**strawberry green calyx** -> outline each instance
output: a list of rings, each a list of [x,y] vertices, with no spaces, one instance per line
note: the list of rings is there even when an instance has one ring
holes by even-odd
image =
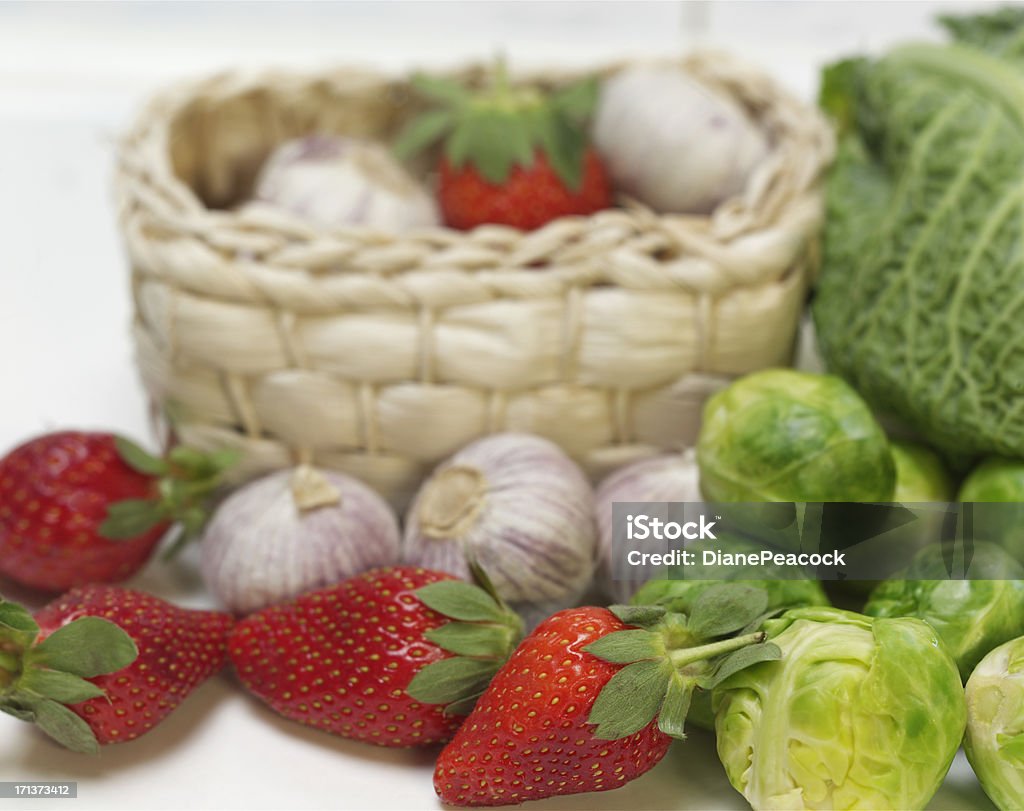
[[[780,659],[781,651],[774,643],[765,642],[765,633],[758,628],[767,616],[768,595],[764,590],[733,584],[721,584],[702,593],[689,616],[670,612],[659,606],[613,606],[609,608],[622,622],[639,627],[612,633],[588,645],[584,650],[607,662],[624,665],[603,688],[593,706],[588,721],[596,726],[595,737],[613,741],[636,733],[656,719],[660,730],[671,737],[685,738],[685,721],[694,689],[711,690],[728,676],[759,662]]]
[[[537,153],[542,153],[565,186],[574,191],[581,187],[588,138],[585,125],[597,102],[598,81],[591,77],[547,95],[537,88],[511,85],[503,63],[499,61],[489,87],[477,94],[451,80],[419,75],[411,80],[415,89],[441,106],[412,121],[395,142],[395,152],[403,158],[421,150],[441,138],[445,138],[444,156],[454,169],[473,166],[486,181],[497,185],[503,183],[515,167],[527,168],[534,163]]]
[[[413,699],[428,704],[445,704],[445,714],[464,715],[469,713],[496,673],[523,637],[523,620],[498,597],[490,581],[480,568],[471,563],[470,567],[478,586],[452,579],[441,581],[420,588],[414,593],[424,604],[452,621],[426,632],[424,638],[453,655],[427,665],[409,683],[407,692]]]
[[[221,482],[224,472],[238,460],[238,453],[230,449],[206,454],[184,446],[176,446],[163,458],[153,456],[125,437],[116,437],[115,442],[119,455],[128,466],[157,480],[156,496],[151,499],[128,499],[109,505],[106,519],[100,526],[101,535],[112,540],[128,540],[143,534],[163,523],[175,522],[179,534],[167,555],[173,554],[186,542],[200,533],[208,517],[207,507],[210,497]]]
[[[98,749],[97,737],[87,723],[67,707],[105,694],[87,679],[116,672],[130,665],[138,655],[137,647],[129,635],[115,624],[97,617],[83,617],[68,623],[40,641],[40,628],[30,613],[22,606],[0,599],[0,710],[21,720],[34,723],[55,740],[73,751],[95,754]]]

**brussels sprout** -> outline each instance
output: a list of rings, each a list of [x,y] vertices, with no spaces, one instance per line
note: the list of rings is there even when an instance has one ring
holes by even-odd
[[[696,599],[709,588],[722,582],[735,581],[766,590],[769,599],[768,610],[820,605],[827,606],[829,602],[820,582],[813,580],[779,579],[762,579],[785,576],[783,569],[772,565],[743,568],[696,564],[684,568],[670,569],[668,576],[688,579],[656,579],[648,581],[631,599],[633,605],[663,605],[671,611],[689,614]],[[698,689],[693,693],[686,723],[711,731],[715,726],[710,692]],[[705,540],[688,545],[688,549],[696,552],[699,562],[701,548],[709,547],[732,553],[746,553],[759,551],[762,547],[744,539],[721,534],[716,541]]]
[[[1024,502],[1024,461],[1007,459],[1000,457],[990,457],[974,468],[964,481],[958,496],[958,501],[969,502]]]
[[[890,446],[895,465],[895,489],[893,500],[902,503],[931,502],[947,502],[952,500],[954,488],[950,476],[938,454],[923,445],[898,441],[893,441]]]
[[[780,661],[757,664],[728,678],[714,692],[718,753],[731,783],[755,809],[923,809],[944,778],[963,735],[966,713],[963,692],[956,666],[931,627],[916,619],[873,619],[837,608],[798,608],[764,624],[770,639],[783,650]]]
[[[891,448],[896,470],[896,483],[893,501],[905,504],[928,502],[949,502],[953,497],[953,486],[951,478],[940,457],[926,446],[898,441],[891,441]],[[931,514],[922,514],[918,520],[910,524],[897,527],[884,533],[886,560],[897,566],[907,562],[910,556],[924,545],[938,540],[942,532],[943,515],[938,512]],[[842,592],[865,599],[878,582],[871,580],[848,580],[835,584]]]
[[[966,684],[967,728],[964,746],[967,757],[987,795],[1003,811],[1024,808],[1024,638],[1018,638],[1004,644],[987,654],[974,671]]]
[[[1024,461],[995,457],[990,457],[977,466],[967,477],[960,490],[957,500],[965,502],[1001,503],[998,507],[988,506],[975,508],[973,512],[973,532],[975,536],[1003,545],[1018,562],[1024,561]]]
[[[839,501],[889,501],[893,496],[896,472],[887,439],[869,410],[854,390],[837,377],[777,369],[747,375],[707,400],[697,447],[702,491],[710,501],[785,501],[808,502]]]
[[[949,579],[946,568],[950,552],[955,550],[950,544],[933,544],[921,550],[903,573],[904,578],[883,581],[873,591],[864,610],[866,614],[877,617],[916,617],[929,623],[941,637],[956,661],[965,680],[980,659],[997,646],[1024,633],[1024,569],[996,545],[974,541],[969,579]],[[1018,579],[980,579],[985,577]]]

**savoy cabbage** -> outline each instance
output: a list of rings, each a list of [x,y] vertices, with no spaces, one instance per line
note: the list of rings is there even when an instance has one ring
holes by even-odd
[[[934,445],[956,456],[993,452],[1024,458],[1024,8],[944,21],[956,41],[948,45],[909,45],[874,60],[848,60],[827,71],[821,99],[842,130],[837,160],[829,179],[823,269],[813,309],[822,354],[831,370],[847,378],[875,408],[902,417]]]

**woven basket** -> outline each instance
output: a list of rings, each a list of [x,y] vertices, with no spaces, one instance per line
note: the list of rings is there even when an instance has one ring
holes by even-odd
[[[360,229],[317,231],[289,217],[229,210],[247,197],[261,163],[278,142],[314,131],[391,139],[420,107],[404,80],[344,69],[318,76],[229,74],[175,88],[152,100],[121,146],[117,180],[121,222],[132,269],[137,357],[145,387],[180,439],[197,447],[236,446],[245,451],[239,477],[304,461],[353,473],[402,507],[433,464],[481,434],[507,430],[534,432],[558,442],[594,476],[639,457],[694,441],[705,397],[738,374],[790,362],[797,325],[817,256],[816,237],[823,216],[819,181],[832,153],[832,135],[822,119],[763,75],[721,54],[697,54],[680,61],[686,71],[735,97],[768,132],[775,146],[742,195],[723,203],[711,217],[660,216],[632,203],[588,217],[563,218],[531,233],[496,226],[461,232],[441,228],[391,235]],[[553,86],[574,77],[540,77]],[[476,68],[462,78],[480,80]]]

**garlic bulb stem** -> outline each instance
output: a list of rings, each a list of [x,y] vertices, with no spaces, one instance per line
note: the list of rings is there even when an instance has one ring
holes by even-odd
[[[420,527],[423,534],[432,539],[457,538],[465,534],[476,520],[485,503],[487,485],[483,474],[475,468],[459,465],[455,465],[441,471],[429,480],[422,491],[417,512]]]
[[[304,512],[326,506],[341,506],[341,495],[338,489],[329,482],[326,477],[308,465],[302,465],[295,470],[290,482],[290,486],[293,498],[298,509]]]

